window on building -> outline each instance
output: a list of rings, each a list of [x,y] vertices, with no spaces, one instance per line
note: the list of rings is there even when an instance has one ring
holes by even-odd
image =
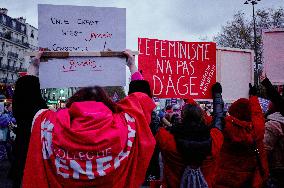
[[[23,35],[22,38],[22,43],[25,43],[25,39]]]
[[[2,16],[2,20],[5,25],[6,22],[6,18],[3,14]]]
[[[25,26],[23,25],[21,25],[21,31],[24,32],[25,30]]]
[[[15,61],[14,60],[13,67],[13,68],[17,68],[16,67],[17,62]]]
[[[13,19],[12,23],[12,27],[16,28],[16,23]]]
[[[2,63],[3,57],[0,57],[0,67],[2,67]]]
[[[1,49],[1,51],[4,51],[5,43],[6,42],[2,42]]]
[[[34,30],[31,30],[31,37],[34,38]]]
[[[12,51],[13,50],[13,46],[8,44],[9,45],[6,45],[8,51]]]
[[[13,34],[11,31],[6,31],[4,35],[4,38],[8,39],[12,39],[11,38]]]
[[[8,59],[7,62],[7,66],[8,70],[10,66],[10,61],[12,60]]]

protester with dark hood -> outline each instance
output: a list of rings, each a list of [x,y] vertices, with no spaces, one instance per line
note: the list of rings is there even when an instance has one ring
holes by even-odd
[[[270,82],[268,78],[264,77],[262,83],[265,87],[268,98],[272,101],[269,108],[267,116],[267,121],[265,124],[265,129],[264,142],[265,148],[267,152],[270,172],[270,175],[268,184],[273,184],[276,188],[284,187],[284,129],[284,100]]]
[[[154,149],[155,144],[155,140],[149,127],[151,119],[151,113],[155,106],[151,98],[149,83],[142,78],[135,65],[135,60],[130,51],[126,51],[127,63],[134,81],[130,82],[129,96],[117,103],[112,102],[102,88],[97,86],[96,87],[84,88],[75,93],[68,101],[65,109],[55,112],[47,109],[40,93],[39,81],[37,77],[39,61],[41,54],[38,55],[35,63],[31,64],[28,70],[29,76],[25,76],[18,79],[16,85],[14,101],[14,109],[17,120],[31,123],[26,128],[31,132],[30,142],[25,167],[23,181],[23,186],[28,188],[39,187],[43,188],[48,187],[56,188],[57,187],[138,187],[143,183],[146,171]],[[30,111],[25,111],[25,107],[27,102],[31,103]],[[28,140],[27,133],[20,138]],[[20,115],[20,113],[26,113],[26,116]]]
[[[224,139],[224,143],[220,155],[220,160],[216,180],[216,185],[213,187],[222,188],[236,188],[245,187],[258,188],[262,187],[268,175],[268,167],[266,155],[263,144],[265,119],[257,97],[252,95],[256,94],[251,90],[254,88],[250,88],[250,99],[241,98],[234,102],[230,107],[228,111],[229,115],[225,118]]]
[[[16,137],[13,150],[13,157],[12,166],[10,171],[9,176],[13,181],[13,186],[17,188],[21,186],[21,183],[23,175],[28,149],[31,132],[32,122],[33,118],[38,110],[48,108],[45,102],[42,98],[40,94],[36,92],[40,89],[38,78],[30,75],[31,76],[25,76],[24,78],[20,78],[16,84],[16,88],[13,99],[12,107],[14,116],[17,122],[17,127],[15,131]],[[40,58],[39,53],[32,61],[36,61]],[[32,69],[32,66],[29,67]]]
[[[173,188],[180,187],[192,187],[201,188],[212,187],[212,179],[215,175],[211,172],[207,171],[205,173],[201,170],[203,163],[209,155],[216,157],[218,154],[221,148],[223,140],[222,132],[223,126],[222,120],[224,115],[223,112],[223,102],[221,94],[222,90],[221,85],[218,83],[212,87],[214,115],[212,126],[208,126],[205,122],[204,111],[196,104],[185,104],[181,113],[181,120],[180,124],[175,125],[167,130],[164,128],[160,128],[156,136],[157,143],[161,151],[164,164],[164,168],[163,187],[169,187]]]

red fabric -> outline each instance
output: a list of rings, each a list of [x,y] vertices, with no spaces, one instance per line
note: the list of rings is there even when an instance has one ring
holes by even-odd
[[[164,128],[160,128],[155,138],[160,149],[162,154],[164,165],[164,170],[163,187],[168,187],[175,188],[180,187],[180,181],[186,166],[183,161],[181,154],[177,151],[176,144],[175,140],[173,135]],[[217,129],[213,128],[210,133],[212,138],[212,156],[208,157],[204,162],[203,166],[201,168],[203,174],[209,186],[212,187],[212,183],[214,180],[215,175],[214,173],[216,168],[215,166],[218,155],[223,142],[223,136],[221,132]]]
[[[242,121],[234,117],[227,117],[224,132],[224,137],[225,141],[222,149],[220,155],[220,162],[218,168],[216,183],[214,187],[221,188],[233,188],[246,187],[261,188],[263,181],[268,177],[268,166],[263,144],[264,130],[264,124],[265,122],[261,108],[258,101],[258,97],[251,97],[249,100],[249,108],[251,115],[251,122]],[[264,177],[261,177],[255,154],[252,148],[253,138],[256,138],[257,146],[260,152],[261,161],[264,169],[265,173]]]
[[[151,119],[151,112],[155,106],[151,98],[142,93],[133,93],[120,102],[119,105],[124,111],[114,115],[103,103],[90,101],[73,103],[69,109],[65,109],[55,112],[48,110],[42,113],[36,118],[34,122],[24,174],[23,183],[23,187],[33,188],[39,187],[43,188],[48,187],[56,188],[63,187],[138,187],[143,183],[146,171],[153,152],[155,144],[155,140],[151,133],[149,126]]]
[[[206,125],[210,126],[213,119],[212,116],[211,116],[206,113],[207,112],[203,110],[204,120]]]
[[[151,180],[150,182],[150,186],[148,187],[153,188],[160,188],[160,187],[162,184],[163,183],[159,180]]]
[[[19,76],[22,77],[27,75],[27,72],[18,72]]]
[[[185,103],[188,104],[195,105],[199,105],[195,102],[197,101],[195,101],[191,98],[187,98],[186,100],[185,98]]]
[[[251,121],[251,112],[249,104],[249,100],[245,98],[240,98],[231,105],[228,111],[231,116],[233,116],[238,119],[244,121]]]
[[[234,143],[240,143],[244,144],[249,145],[253,144],[253,138],[254,138],[252,133],[253,129],[253,126],[251,122],[242,121],[232,116],[227,116],[225,119],[226,123],[226,127],[225,129],[224,136]]]

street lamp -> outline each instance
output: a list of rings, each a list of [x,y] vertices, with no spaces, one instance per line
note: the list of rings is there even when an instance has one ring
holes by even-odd
[[[262,0],[248,0],[243,4],[249,5],[247,4],[251,4],[253,8],[253,16],[254,32],[254,47],[255,57],[256,71],[255,84],[258,85],[259,83],[259,74],[258,70],[259,66],[258,61],[258,53],[257,49],[256,34],[256,23],[255,12],[255,8],[254,6],[259,2]]]

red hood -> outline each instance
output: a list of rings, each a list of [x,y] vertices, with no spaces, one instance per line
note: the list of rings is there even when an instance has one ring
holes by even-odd
[[[225,138],[229,139],[231,142],[240,143],[252,144],[253,142],[253,129],[252,122],[242,121],[232,116],[227,116],[225,119],[226,124],[225,125],[224,134]]]
[[[54,131],[54,144],[63,147],[65,146],[72,150],[71,146],[74,146],[74,150],[79,146],[85,148],[82,150],[92,150],[94,145],[104,148],[106,144],[118,142],[122,143],[126,141],[126,134],[124,139],[120,136],[120,130],[114,128],[114,124],[118,124],[123,125],[125,122],[121,119],[119,114],[113,114],[112,111],[101,102],[89,101],[84,102],[77,102],[73,103],[69,109],[64,109],[56,113],[56,119],[60,126],[55,126]],[[60,136],[57,140],[57,135],[64,135],[64,137]],[[122,148],[118,147],[116,148],[118,151]],[[69,143],[72,141],[73,145]],[[117,146],[119,144],[114,144]],[[76,145],[73,144],[76,143]]]
[[[69,127],[73,129],[88,129],[90,128],[90,126],[93,131],[94,127],[101,128],[96,126],[100,125],[107,124],[112,122],[113,118],[113,114],[112,111],[101,102],[89,101],[85,101],[87,102],[77,102],[73,103],[69,109],[66,109],[61,112],[66,111],[63,114],[59,112],[57,116],[57,118],[60,122],[64,124],[68,124]]]
[[[112,115],[112,111],[101,102],[91,101],[87,101],[83,102],[74,102],[69,109],[68,109],[72,117],[76,117],[81,116],[79,117],[86,116],[98,118],[97,117],[102,115],[104,116],[107,115],[111,116]]]

